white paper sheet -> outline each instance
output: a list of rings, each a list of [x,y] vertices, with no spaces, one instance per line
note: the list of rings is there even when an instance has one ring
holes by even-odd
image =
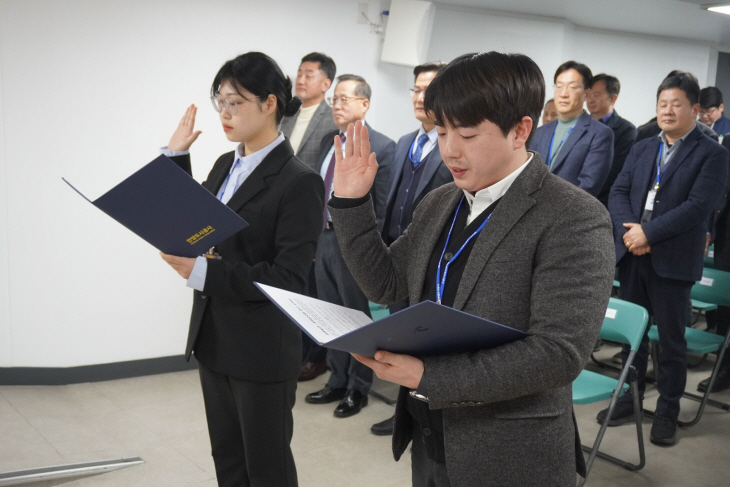
[[[330,341],[357,329],[372,322],[371,318],[361,311],[348,308],[259,283],[256,283],[263,292],[294,321],[316,341],[320,344],[325,344]]]

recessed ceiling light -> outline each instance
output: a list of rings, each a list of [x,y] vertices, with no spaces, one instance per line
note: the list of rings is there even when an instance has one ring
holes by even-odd
[[[702,7],[706,9],[709,11],[715,12],[723,14],[730,15],[730,4],[716,4],[712,5],[706,5]]]

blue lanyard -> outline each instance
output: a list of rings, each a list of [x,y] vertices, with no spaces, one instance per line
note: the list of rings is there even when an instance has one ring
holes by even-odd
[[[449,267],[452,262],[456,260],[456,259],[473,238],[483,229],[491,217],[491,213],[479,227],[465,242],[457,252],[453,256],[445,266],[444,270],[443,279],[441,276],[441,266],[459,212],[460,207],[464,200],[464,196],[462,196],[457,207],[456,212],[449,231],[444,248],[438,263],[436,281],[436,290],[437,304],[441,304]]]
[[[553,152],[553,146],[555,133],[554,131],[551,141],[549,149],[548,160],[548,167],[550,167],[552,162]],[[570,134],[575,126],[574,123],[568,130],[567,132],[556,149],[556,152],[559,151],[562,146],[567,139]],[[556,128],[557,131],[557,125]]]
[[[664,170],[665,171],[661,171],[661,164],[663,148],[663,141],[660,145],[657,159],[657,163],[656,184],[653,190],[657,190],[659,186],[661,179],[663,175],[666,170],[666,166]]]

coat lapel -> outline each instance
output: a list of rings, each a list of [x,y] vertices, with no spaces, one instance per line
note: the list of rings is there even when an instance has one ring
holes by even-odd
[[[408,152],[413,141],[418,132],[416,131],[409,135],[407,142],[398,146],[395,153],[393,163],[391,181],[389,192],[386,200],[388,204],[396,197],[397,188],[403,172],[405,161],[408,155]]]
[[[299,146],[300,150],[305,144],[311,136],[315,130],[319,123],[320,118],[328,111],[328,106],[326,102],[322,101],[318,107],[306,129]]]
[[[522,217],[536,202],[531,195],[542,186],[543,181],[548,172],[546,165],[536,153],[532,160],[521,174],[517,178],[505,194],[484,228],[478,237],[470,254],[463,274],[458,287],[454,303],[454,309],[462,309],[472,292],[489,259],[494,251],[506,236]]]
[[[285,140],[272,150],[264,159],[244,181],[228,202],[227,206],[236,212],[238,211],[257,194],[267,187],[266,179],[279,173],[285,163],[294,155],[290,144]]]
[[[698,137],[701,137],[702,135],[699,129],[695,127],[685,140],[681,144],[676,153],[671,158],[662,177],[662,184],[664,184],[670,179],[677,169],[687,158],[692,151],[698,144]]]
[[[204,183],[203,186],[210,191],[213,195],[217,195],[219,190],[230,170],[234,160],[235,160],[235,151],[226,154],[220,159],[220,163],[215,166]]]
[[[438,142],[427,156],[427,160],[423,162],[425,165],[422,169],[422,174],[418,186],[414,195],[414,199],[418,197],[436,173],[443,162],[438,144]]]
[[[551,166],[550,171],[554,173],[563,163],[574,146],[587,130],[591,120],[590,115],[584,113],[578,120]],[[558,140],[553,140],[553,151],[555,151],[560,143]]]
[[[422,235],[412,236],[410,238],[415,238],[419,241],[413,246],[418,250],[414,255],[412,265],[409,267],[415,271],[409,280],[410,300],[411,303],[416,303],[420,301],[423,294],[423,288],[427,271],[431,257],[442,231],[455,208],[463,195],[463,191],[454,185],[453,189],[443,195],[441,200],[436,206],[438,209],[435,213],[426,231]]]

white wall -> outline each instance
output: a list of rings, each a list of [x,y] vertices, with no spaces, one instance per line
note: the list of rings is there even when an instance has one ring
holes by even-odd
[[[271,55],[292,76],[302,55],[318,49],[334,57],[340,74],[350,72],[362,75],[373,85],[373,100],[368,119],[375,128],[394,138],[415,128],[407,89],[412,85],[411,69],[380,63],[381,36],[371,34],[369,26],[356,23],[356,0],[279,1],[221,0],[202,2],[175,0],[64,0],[4,0],[0,2],[0,294],[0,367],[17,366],[59,367],[112,362],[181,354],[184,350],[191,294],[182,281],[158,256],[156,251],[80,198],[61,181],[62,175],[93,196],[158,155],[188,103],[199,105],[198,126],[204,132],[193,148],[194,172],[199,180],[206,175],[215,157],[233,147],[226,140],[208,100],[209,86],[220,64],[240,53],[258,49]],[[550,78],[558,64],[572,57],[596,70],[618,75],[624,86],[617,110],[638,124],[652,116],[655,87],[666,72],[676,68],[694,71],[704,85],[711,49],[702,45],[616,33],[589,31],[558,20],[439,6],[428,57],[447,61],[464,52],[484,50],[516,51],[531,55]],[[381,2],[373,0],[369,10],[374,14]]]
[[[471,8],[438,7],[429,53],[431,59],[449,60],[462,53],[480,51],[521,52],[533,58],[542,70],[546,80],[548,98],[552,98],[553,74],[559,65],[570,59],[587,64],[595,74],[603,72],[616,76],[621,81],[622,89],[615,109],[638,126],[655,116],[656,89],[667,73],[674,69],[690,71],[698,77],[701,87],[713,82],[717,56],[709,45],[679,39],[661,38],[618,32],[582,28],[560,19],[522,15]]]

